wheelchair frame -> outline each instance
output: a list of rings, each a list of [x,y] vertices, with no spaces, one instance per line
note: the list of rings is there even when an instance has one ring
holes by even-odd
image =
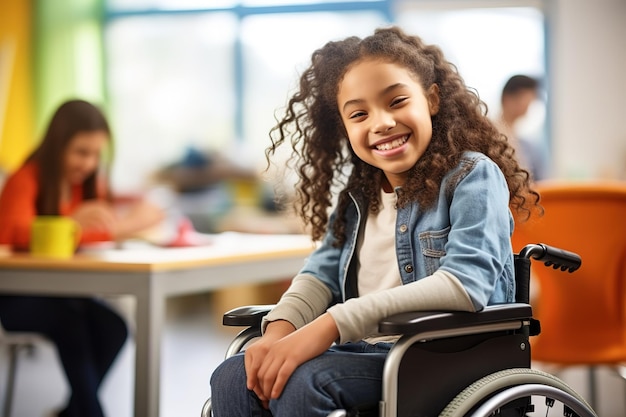
[[[438,415],[442,417],[483,417],[495,415],[510,416],[523,416],[534,409],[530,398],[536,394],[544,397],[549,401],[557,400],[564,405],[564,417],[598,417],[594,411],[581,396],[557,377],[531,368],[529,337],[540,333],[539,322],[532,317],[532,309],[529,302],[530,268],[531,259],[542,261],[546,265],[564,271],[573,272],[580,267],[581,259],[577,254],[543,244],[529,244],[515,256],[516,284],[516,303],[487,306],[479,312],[425,311],[401,313],[384,319],[378,324],[380,334],[402,335],[390,350],[384,364],[382,392],[379,410],[379,417],[430,417]],[[222,323],[227,326],[246,326],[229,345],[226,354],[227,358],[241,351],[247,343],[261,334],[261,319],[272,309],[272,305],[238,307],[224,314]],[[202,417],[211,417],[211,401],[209,397],[202,410]],[[328,417],[345,417],[349,414],[344,410],[337,410]],[[417,372],[428,377],[419,379],[411,378]]]

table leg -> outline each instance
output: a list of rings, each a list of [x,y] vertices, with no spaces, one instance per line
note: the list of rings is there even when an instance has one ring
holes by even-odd
[[[135,384],[135,394],[134,417],[159,417],[160,381],[160,353],[162,330],[165,313],[165,300],[163,295],[148,285],[148,290],[143,294],[137,296],[136,313],[136,331],[135,335],[136,345]]]

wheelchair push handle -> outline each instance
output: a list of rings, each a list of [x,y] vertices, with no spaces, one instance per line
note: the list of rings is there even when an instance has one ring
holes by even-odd
[[[555,269],[559,269],[562,271],[566,271],[571,273],[575,271],[580,267],[582,262],[581,258],[578,254],[541,243],[537,244],[531,244],[527,245],[519,252],[519,256],[529,259],[532,258],[544,262],[545,266],[551,266]]]

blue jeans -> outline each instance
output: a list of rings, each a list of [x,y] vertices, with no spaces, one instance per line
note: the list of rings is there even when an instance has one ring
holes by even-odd
[[[332,346],[328,351],[298,367],[289,379],[281,396],[277,399],[269,401],[270,410],[264,409],[254,392],[247,389],[243,352],[226,360],[216,369],[211,377],[212,411],[214,417],[325,417],[331,412],[337,409],[344,409],[359,416],[377,415],[378,406],[381,396],[381,384],[384,362],[391,345],[387,343],[372,345],[363,342]]]

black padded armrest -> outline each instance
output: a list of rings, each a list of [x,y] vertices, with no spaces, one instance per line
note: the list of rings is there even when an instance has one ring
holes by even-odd
[[[236,308],[226,312],[223,316],[223,325],[228,326],[260,326],[262,318],[267,315],[274,305],[251,305]]]
[[[523,320],[532,318],[532,309],[530,305],[521,303],[506,304],[489,306],[478,312],[473,312],[423,311],[403,313],[397,314],[383,319],[379,324],[379,332],[383,334],[400,334],[409,335],[431,331],[444,330],[452,328],[459,328],[498,322],[502,322],[512,320]]]
[[[422,311],[402,313],[385,318],[379,324],[379,332],[383,334],[413,334],[430,331],[464,327],[511,320],[522,320],[532,318],[532,310],[530,305],[519,303],[488,306],[478,312],[452,312]],[[223,317],[223,326],[260,326],[261,320],[275,305],[251,305],[235,308],[225,313]]]

